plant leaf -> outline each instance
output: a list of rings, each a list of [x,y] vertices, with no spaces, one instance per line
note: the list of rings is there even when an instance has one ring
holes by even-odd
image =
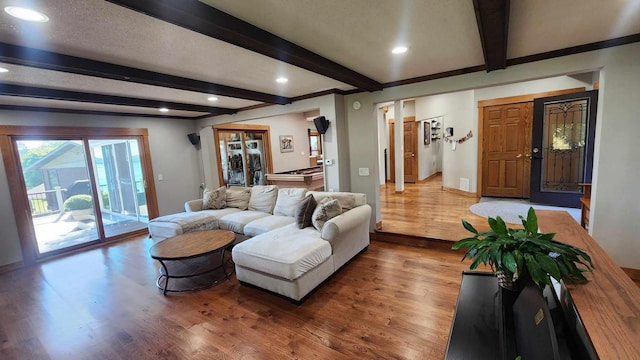
[[[506,225],[502,218],[498,216],[496,219],[492,218],[488,218],[488,222],[491,228],[498,236],[503,235],[508,235],[508,231],[507,230]]]
[[[537,217],[533,208],[534,207],[530,207],[528,211],[526,228],[529,233],[534,234],[538,233],[538,226]]]
[[[513,254],[509,252],[503,254],[502,258],[502,262],[505,268],[509,270],[512,273],[516,272],[517,264]]]
[[[550,255],[545,255],[541,253],[536,253],[535,258],[542,269],[543,270],[554,278],[559,281],[563,278],[559,268],[554,259],[549,256]]]
[[[463,219],[462,218],[462,223],[464,228],[469,231],[475,234],[478,234],[478,232],[470,223]]]

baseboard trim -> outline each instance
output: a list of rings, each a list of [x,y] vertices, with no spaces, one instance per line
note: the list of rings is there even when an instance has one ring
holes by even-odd
[[[454,188],[447,187],[443,186],[442,189],[444,191],[449,192],[468,197],[478,198],[478,197],[477,193],[473,192],[469,192],[461,190]]]
[[[9,272],[14,270],[19,269],[24,267],[24,262],[22,261],[18,261],[20,262],[16,262],[7,264],[0,266],[0,273],[4,273]]]
[[[419,180],[419,183],[426,182],[433,179],[434,178],[442,174],[441,172],[436,172],[431,175],[425,178],[426,179]]]
[[[640,283],[640,269],[638,269],[622,267],[622,269],[634,282],[639,283]]]

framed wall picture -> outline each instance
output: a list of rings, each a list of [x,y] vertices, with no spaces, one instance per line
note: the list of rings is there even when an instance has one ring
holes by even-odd
[[[293,152],[293,136],[291,135],[281,135],[280,137],[279,135],[280,151],[282,153],[289,152]]]
[[[429,121],[425,121],[421,124],[423,124],[423,131],[424,141],[424,145],[429,145],[430,143],[431,137],[430,132],[431,126],[431,122]]]

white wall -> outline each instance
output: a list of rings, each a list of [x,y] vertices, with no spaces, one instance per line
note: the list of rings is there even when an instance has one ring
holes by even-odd
[[[270,128],[270,142],[273,164],[273,172],[279,172],[295,170],[309,167],[309,144],[308,133],[309,123],[305,118],[303,113],[294,113],[265,118],[244,121],[240,124],[251,124],[268,125]],[[290,152],[281,153],[279,146],[279,135],[292,135],[294,151]]]
[[[419,119],[424,119],[442,117],[441,133],[445,127],[454,127],[454,140],[463,137],[471,130],[475,133],[477,126],[477,118],[474,123],[473,91],[464,91],[416,98],[416,112]],[[476,192],[475,185],[476,174],[477,138],[473,137],[462,144],[457,144],[454,151],[451,145],[443,140],[436,141],[442,149],[442,163],[443,187],[459,189],[460,178],[470,179],[470,192]],[[437,150],[435,145],[433,150]]]
[[[144,128],[148,129],[153,171],[160,215],[184,211],[184,201],[200,197],[199,185],[202,181],[198,150],[188,141],[187,134],[195,131],[194,122],[189,120],[124,117],[13,111],[0,111],[0,125],[64,126],[81,127],[113,127]],[[21,261],[22,257],[14,214],[4,166],[0,164],[0,266]],[[163,174],[164,180],[158,181],[158,174]]]

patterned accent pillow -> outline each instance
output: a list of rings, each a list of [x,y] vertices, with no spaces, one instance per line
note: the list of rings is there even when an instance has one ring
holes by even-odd
[[[241,210],[247,210],[251,193],[251,188],[246,188],[240,187],[236,188],[232,187],[226,190],[226,199],[227,207],[237,208]]]
[[[226,207],[226,189],[224,186],[217,189],[213,190],[205,188],[203,192],[203,201],[202,208],[203,210],[210,209],[221,209]]]
[[[295,209],[295,215],[296,223],[299,229],[302,229],[313,225],[312,220],[312,216],[317,205],[316,201],[312,194],[309,194],[301,200],[298,204]]]
[[[338,200],[330,197],[325,197],[317,206],[312,215],[312,223],[315,228],[319,231],[321,231],[323,226],[328,220],[341,214],[342,210]]]

